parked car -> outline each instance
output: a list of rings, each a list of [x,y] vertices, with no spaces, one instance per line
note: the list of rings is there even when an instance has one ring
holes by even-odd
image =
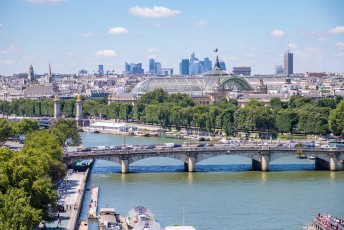
[[[144,148],[145,149],[155,149],[156,146],[154,145],[149,145]]]

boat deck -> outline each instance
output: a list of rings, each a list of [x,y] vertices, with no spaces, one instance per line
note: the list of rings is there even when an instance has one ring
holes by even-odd
[[[88,215],[88,219],[95,219],[97,218],[97,214],[98,200],[99,187],[93,187],[91,190],[91,198],[89,208]]]

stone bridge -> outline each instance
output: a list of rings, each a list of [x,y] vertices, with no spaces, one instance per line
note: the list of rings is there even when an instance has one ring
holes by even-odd
[[[299,149],[265,147],[228,147],[222,146],[220,147],[190,147],[168,148],[164,148],[133,150],[99,150],[84,152],[79,152],[65,153],[63,157],[63,162],[68,165],[72,164],[76,162],[88,159],[99,160],[105,160],[118,163],[122,168],[122,173],[126,173],[129,172],[129,165],[134,162],[144,159],[154,157],[164,157],[173,158],[184,162],[185,170],[193,173],[195,170],[196,163],[209,158],[225,155],[234,155],[252,158],[252,165],[255,170],[269,171],[269,163],[279,158],[289,156],[297,156],[297,150],[301,150],[303,155],[310,155],[315,157],[315,165],[332,171],[343,170],[344,154],[344,149],[297,148]]]

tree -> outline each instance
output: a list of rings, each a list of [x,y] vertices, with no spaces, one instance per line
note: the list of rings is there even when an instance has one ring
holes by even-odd
[[[49,131],[57,137],[62,145],[68,144],[73,146],[80,145],[81,143],[81,139],[80,135],[77,130],[77,126],[74,120],[61,118],[62,119],[54,120],[52,125],[49,130]]]
[[[169,96],[167,92],[160,88],[158,89],[156,89],[150,92],[148,92],[141,96],[142,97],[138,100],[137,104],[144,104],[144,105],[161,103],[165,102]]]
[[[298,117],[296,112],[292,109],[288,109],[284,110],[279,110],[276,115],[276,124],[278,131],[282,133],[286,133],[288,132],[292,134],[293,132],[293,130],[296,126],[298,122]]]
[[[61,101],[62,113],[63,114],[66,116],[71,117],[75,115],[74,109],[75,103],[75,99],[70,99],[68,100],[63,100]]]
[[[18,130],[18,134],[26,135],[26,134],[30,133],[39,129],[39,125],[37,121],[32,119],[23,119],[17,124]]]
[[[61,142],[58,137],[46,130],[41,130],[43,131],[36,131],[27,135],[24,146],[23,151],[32,155],[42,154],[46,154],[50,157],[55,160],[60,160],[63,154],[63,151],[61,146]]]
[[[329,116],[329,127],[331,131],[337,135],[343,135],[344,133],[344,100],[341,100],[338,104],[336,108],[337,109],[332,110]]]
[[[11,126],[7,120],[1,119],[0,120],[0,146],[4,144],[5,141],[6,143],[6,140],[10,137],[12,133],[12,129]]]
[[[169,95],[166,101],[172,104],[175,104],[181,107],[194,106],[195,104],[191,98],[185,94],[179,93],[174,93]]]
[[[35,229],[35,228],[41,219],[42,210],[36,209],[30,205],[30,197],[26,194],[24,190],[19,188],[11,188],[4,194],[0,193],[0,229],[7,229],[28,230]]]

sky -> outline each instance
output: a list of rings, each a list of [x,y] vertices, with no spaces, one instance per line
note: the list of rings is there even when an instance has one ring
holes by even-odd
[[[179,64],[182,59],[189,59],[193,51],[200,60],[208,57],[214,62],[216,55],[225,62],[228,70],[235,66],[250,66],[253,74],[273,74],[275,65],[283,65],[283,55],[288,48],[294,55],[294,73],[317,72],[344,72],[344,0],[216,0],[212,1],[206,0],[0,0],[0,75],[5,76],[27,72],[31,63],[36,74],[47,73],[50,62],[53,73],[76,73],[81,69],[85,69],[90,73],[96,72],[99,64],[103,64],[105,70],[123,73],[125,63],[142,63],[145,70],[148,70],[148,59],[153,58],[161,63],[163,68],[174,68],[175,73],[179,73]],[[218,53],[213,52],[217,47]]]

